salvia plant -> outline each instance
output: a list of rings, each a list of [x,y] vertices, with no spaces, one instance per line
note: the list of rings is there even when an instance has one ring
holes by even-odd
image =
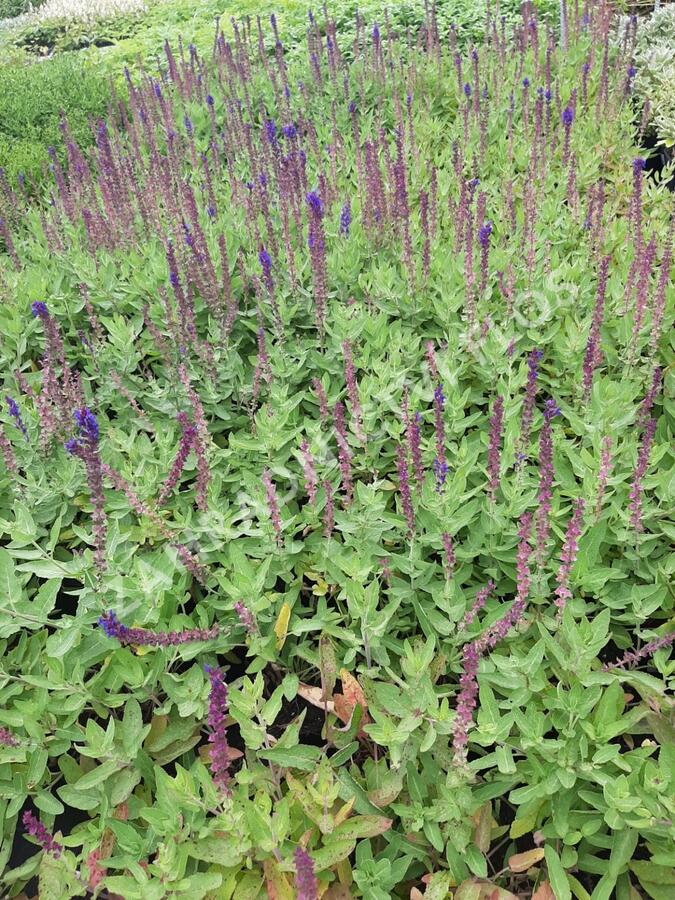
[[[207,55],[182,40],[123,76],[125,88],[83,149],[63,119],[63,143],[44,164],[53,181],[45,197],[29,201],[20,186],[0,177],[0,348],[4,400],[0,414],[0,852],[3,896],[188,898],[563,898],[664,898],[672,893],[675,763],[672,716],[674,561],[672,196],[649,175],[648,152],[635,145],[641,112],[633,94],[634,23],[617,39],[614,7],[604,0],[567,1],[548,19],[526,2],[518,19],[479,3],[481,22],[468,32],[428,3],[421,28],[393,27],[391,17],[308,15],[304,45],[287,52],[281,19],[218,23]]]

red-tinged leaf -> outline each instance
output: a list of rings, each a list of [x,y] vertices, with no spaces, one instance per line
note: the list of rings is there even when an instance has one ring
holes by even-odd
[[[342,682],[342,692],[348,706],[352,711],[358,705],[362,707],[363,711],[363,715],[362,724],[367,724],[370,720],[367,714],[367,701],[364,693],[357,679],[343,668],[340,672],[340,678]]]
[[[520,873],[528,871],[531,867],[544,858],[544,848],[535,848],[518,854],[512,855],[508,860],[508,864],[511,871],[515,873]]]
[[[353,895],[347,886],[337,883],[335,883],[329,887],[327,891],[323,894],[321,900],[353,900]]]
[[[555,895],[548,881],[543,881],[532,896],[532,900],[556,900]]]
[[[263,865],[265,876],[265,880],[268,900],[293,900],[294,896],[294,890],[292,885],[287,876],[281,871],[276,861],[272,858],[264,861]]]
[[[457,889],[454,895],[454,900],[519,900],[514,894],[492,883],[478,879],[468,879],[461,884]]]

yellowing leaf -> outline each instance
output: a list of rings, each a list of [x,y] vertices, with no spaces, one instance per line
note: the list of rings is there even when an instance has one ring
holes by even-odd
[[[287,634],[291,611],[290,605],[285,602],[280,611],[274,627],[274,631],[277,638],[277,649],[280,650],[284,645]]]
[[[154,715],[151,722],[151,727],[145,739],[144,744],[145,748],[151,747],[153,744],[166,730],[168,726],[168,717],[165,715]]]
[[[475,826],[474,841],[481,852],[486,853],[490,846],[491,840],[492,820],[492,807],[489,801],[479,808],[474,815],[473,819]]]
[[[512,823],[510,828],[509,835],[512,839],[516,839],[532,831],[536,825],[537,817],[537,813],[536,812],[531,812],[522,818],[516,818]]]
[[[356,796],[352,796],[340,809],[335,815],[334,818],[335,825],[338,825],[345,821],[350,814],[356,800]]]
[[[544,858],[544,848],[535,848],[530,850],[520,853],[514,855],[509,858],[508,863],[510,870],[515,873],[520,873],[528,871],[532,866]]]

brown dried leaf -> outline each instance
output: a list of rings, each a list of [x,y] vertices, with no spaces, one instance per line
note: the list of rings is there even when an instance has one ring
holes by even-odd
[[[333,645],[328,635],[322,634],[320,638],[319,647],[319,654],[321,678],[323,691],[322,696],[326,699],[332,695],[337,679],[337,662]]]
[[[312,705],[323,710],[325,706],[329,712],[334,713],[334,704],[332,700],[328,700],[324,705],[322,690],[321,688],[300,683],[297,693],[302,698]]]
[[[524,852],[514,855],[509,858],[508,863],[510,870],[515,873],[520,873],[528,871],[532,866],[544,858],[544,848],[535,848]]]
[[[552,888],[548,881],[543,881],[532,896],[532,900],[556,900],[556,898]]]

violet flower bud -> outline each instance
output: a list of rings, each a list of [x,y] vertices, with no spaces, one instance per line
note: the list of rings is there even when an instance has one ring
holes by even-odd
[[[7,395],[6,400],[9,414],[15,421],[16,425],[22,433],[24,437],[28,440],[29,436],[27,429],[21,415],[17,402],[11,397]]]

